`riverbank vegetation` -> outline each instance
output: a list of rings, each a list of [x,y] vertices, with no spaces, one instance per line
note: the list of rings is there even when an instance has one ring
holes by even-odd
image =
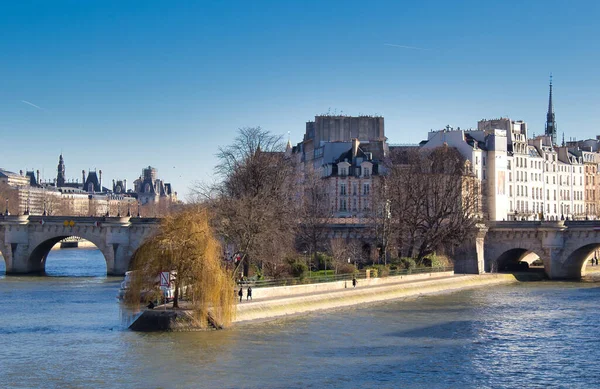
[[[302,162],[280,138],[260,128],[242,128],[231,145],[219,149],[216,171],[219,180],[211,185],[199,185],[196,189],[197,200],[213,212],[211,224],[223,245],[222,255],[234,278],[277,279],[306,276],[319,271],[331,271],[335,274],[350,274],[370,266],[379,274],[422,267],[446,267],[455,247],[469,239],[481,214],[478,181],[471,171],[470,165],[455,148],[443,147],[430,150],[411,148],[397,148],[380,161],[381,172],[371,180],[370,206],[365,206],[357,217],[342,219],[333,218],[338,205],[336,190],[317,167]],[[330,228],[332,224],[356,223],[362,225],[359,234],[333,234]],[[441,266],[434,258],[446,258]]]

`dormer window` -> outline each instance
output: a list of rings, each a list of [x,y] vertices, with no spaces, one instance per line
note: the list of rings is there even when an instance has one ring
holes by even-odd
[[[343,177],[347,176],[347,168],[343,167],[341,168],[340,169],[340,176],[345,176]]]
[[[364,178],[365,177],[367,178],[370,177],[370,169],[366,168],[364,168],[363,171]]]

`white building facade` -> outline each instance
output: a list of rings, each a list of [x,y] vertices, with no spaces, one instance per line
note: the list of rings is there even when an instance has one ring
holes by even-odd
[[[522,121],[513,121],[508,118],[479,121],[477,130],[446,129],[430,132],[427,140],[422,147],[427,149],[446,145],[457,148],[464,157],[471,162],[474,174],[481,182],[484,217],[490,220],[549,220],[594,218],[586,207],[585,195],[586,191],[583,159],[567,147],[552,146],[551,136],[539,136],[530,140],[526,123]]]

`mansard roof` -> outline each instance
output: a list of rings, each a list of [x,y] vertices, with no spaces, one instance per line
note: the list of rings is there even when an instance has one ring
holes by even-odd
[[[477,140],[473,136],[466,132],[465,133],[465,142],[471,146],[471,147],[480,149],[486,151],[487,151],[487,147],[485,143],[485,142]]]
[[[541,158],[541,156],[537,149],[536,150],[535,146],[530,145],[529,147],[528,145],[529,155],[530,157],[537,158]]]
[[[20,175],[13,172],[8,171],[0,168],[0,177],[17,177]]]

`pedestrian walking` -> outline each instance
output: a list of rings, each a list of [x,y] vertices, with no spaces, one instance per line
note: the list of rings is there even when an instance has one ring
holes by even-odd
[[[247,292],[247,300],[252,300],[252,289],[249,285],[248,287]]]
[[[240,289],[238,293],[240,303],[241,301],[242,303],[243,293],[243,289],[241,286]]]
[[[354,288],[356,287],[357,283],[356,277],[354,276],[352,280],[352,284]]]

